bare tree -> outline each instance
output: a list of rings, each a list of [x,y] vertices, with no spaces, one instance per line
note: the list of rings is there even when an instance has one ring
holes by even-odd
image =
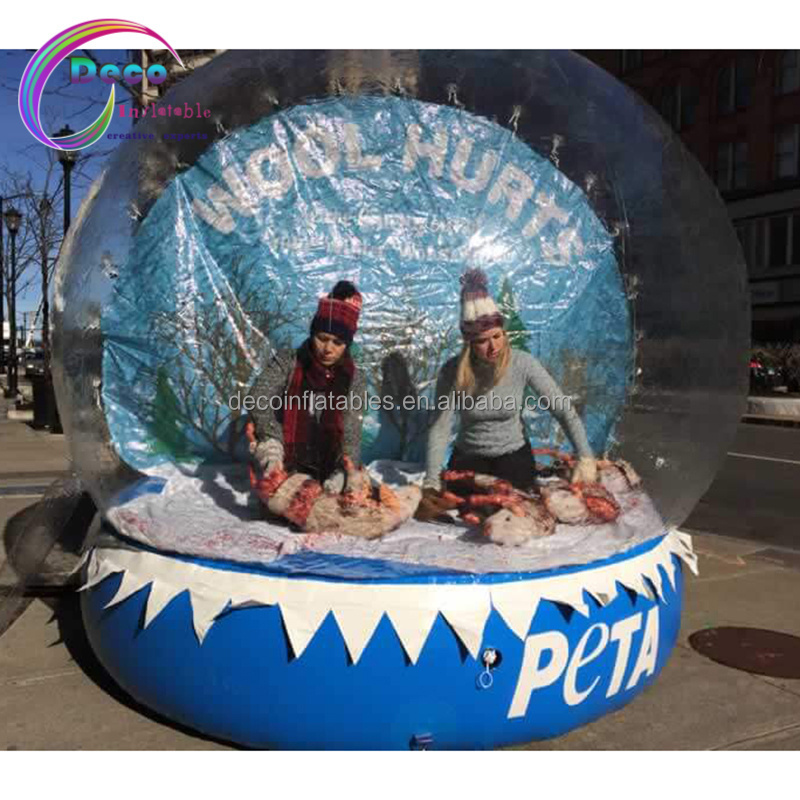
[[[289,346],[291,329],[299,317],[296,299],[292,298],[291,288],[267,293],[250,279],[249,271],[238,256],[226,271],[226,285],[214,299],[198,297],[186,298],[185,305],[169,310],[149,310],[140,303],[134,305],[145,317],[145,329],[165,358],[153,370],[150,376],[155,395],[146,408],[156,452],[165,446],[184,450],[183,432],[192,432],[215,452],[230,457],[235,453],[242,431],[239,421],[243,410],[230,408],[229,399],[239,392],[248,393],[266,356],[273,350]]]
[[[42,339],[47,360],[49,353],[49,310],[48,299],[50,280],[55,258],[61,243],[62,236],[57,216],[54,212],[62,200],[63,188],[55,158],[51,157],[48,167],[35,179],[31,173],[12,172],[6,168],[0,168],[0,195],[7,197],[16,197],[15,206],[23,215],[23,224],[16,240],[16,272],[15,281],[11,282],[11,265],[8,247],[3,259],[4,278],[3,283],[9,310],[17,304],[12,301],[12,292],[15,300],[24,296],[35,286],[42,294],[37,316],[42,327]],[[17,336],[16,321],[10,314],[9,325],[12,337]]]

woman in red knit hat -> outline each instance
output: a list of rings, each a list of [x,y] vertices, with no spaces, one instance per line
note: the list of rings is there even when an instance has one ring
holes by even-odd
[[[258,407],[251,412],[255,427],[255,441],[251,446],[252,453],[266,475],[277,469],[306,473],[313,479],[323,483],[327,491],[341,491],[345,481],[343,458],[347,455],[357,467],[360,463],[360,448],[363,407],[351,399],[358,395],[362,404],[367,383],[350,356],[349,349],[357,330],[362,298],[353,283],[344,280],[338,282],[330,293],[319,301],[317,311],[310,325],[310,337],[296,350],[276,351],[252,389]],[[273,409],[267,404],[274,397],[282,398],[279,404],[273,400]]]

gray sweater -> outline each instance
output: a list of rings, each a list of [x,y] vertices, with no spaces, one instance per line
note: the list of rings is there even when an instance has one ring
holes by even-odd
[[[442,368],[436,386],[436,412],[428,436],[425,487],[441,488],[440,476],[455,414],[459,413],[460,421],[455,446],[462,453],[485,457],[494,457],[513,452],[522,447],[526,441],[522,415],[526,388],[530,388],[536,396],[549,398],[551,411],[564,428],[579,457],[593,457],[583,424],[570,403],[554,402],[564,394],[537,358],[523,351],[512,349],[509,367],[500,382],[483,396],[476,394],[474,398],[476,408],[456,410],[454,389],[458,357],[451,358]],[[528,400],[529,408],[541,414],[535,399]]]
[[[276,418],[276,412],[268,407],[269,399],[275,396],[283,397],[295,365],[295,349],[281,349],[269,358],[262,372],[252,387],[252,395],[258,403],[258,397],[265,397],[262,406],[267,405],[265,410],[253,409],[250,413],[256,425],[256,436],[259,441],[274,440],[283,444],[283,431],[281,422]],[[343,413],[344,430],[343,435],[343,453],[349,456],[356,465],[360,465],[361,434],[365,403],[366,382],[363,372],[356,367],[347,399],[347,408]],[[360,396],[361,408],[354,408],[351,399],[354,396]]]

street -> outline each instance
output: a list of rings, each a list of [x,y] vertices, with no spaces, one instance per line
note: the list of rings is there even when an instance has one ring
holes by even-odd
[[[699,531],[758,541],[765,545],[800,550],[800,428],[754,424],[741,424],[724,462],[713,483],[682,527],[690,531]]]

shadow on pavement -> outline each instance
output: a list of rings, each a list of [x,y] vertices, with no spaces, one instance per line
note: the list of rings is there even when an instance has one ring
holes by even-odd
[[[236,744],[205,735],[195,730],[167,718],[142,705],[124,691],[106,671],[94,653],[85,631],[80,608],[80,598],[78,592],[67,592],[58,597],[41,598],[53,611],[53,619],[59,627],[59,641],[53,644],[63,644],[76,664],[94,684],[121,704],[152,721],[193,738],[237,749],[245,749]]]
[[[41,500],[23,509],[9,519],[2,532],[2,551],[6,556],[0,560],[0,637],[20,617],[30,603],[33,595],[43,588],[49,589],[67,586],[76,581],[75,571],[97,508],[91,498],[84,490],[78,478],[72,476],[52,482]]]

